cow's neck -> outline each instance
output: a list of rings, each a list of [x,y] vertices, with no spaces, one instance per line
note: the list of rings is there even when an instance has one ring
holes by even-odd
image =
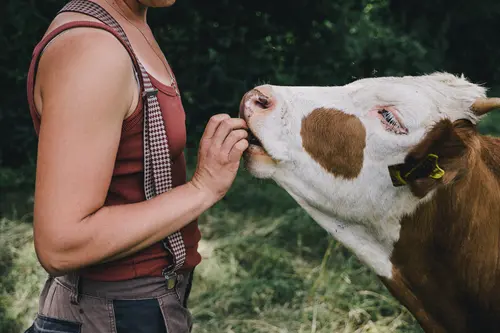
[[[298,194],[293,191],[293,187],[289,186],[287,182],[281,182],[281,185],[316,222],[347,248],[354,252],[358,258],[380,276],[390,277],[392,274],[392,265],[390,258],[393,248],[395,242],[398,238],[400,227],[400,221],[396,219],[391,219],[391,221],[385,221],[383,230],[376,232],[374,223],[360,223],[356,221],[348,221],[336,216],[330,211],[326,211],[306,200],[302,198],[303,195]]]
[[[391,292],[406,305],[419,321],[427,332],[500,332],[500,188],[499,184],[500,170],[499,140],[485,138],[481,145],[481,150],[476,153],[465,177],[450,187],[437,190],[433,199],[419,206],[415,213],[402,219],[399,241],[395,245],[391,260],[393,264],[393,276],[389,279],[382,277]]]

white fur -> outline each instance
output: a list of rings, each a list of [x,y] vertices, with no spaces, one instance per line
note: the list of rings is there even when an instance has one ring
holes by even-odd
[[[413,196],[407,187],[393,187],[387,168],[390,164],[401,163],[409,150],[422,139],[428,129],[439,119],[446,118],[453,120],[465,118],[474,122],[478,120],[468,109],[477,97],[485,97],[485,89],[469,82],[464,78],[445,73],[409,77],[387,77],[364,79],[339,87],[297,87],[271,86],[276,103],[272,112],[256,113],[249,120],[249,126],[261,141],[274,162],[252,157],[250,153],[246,166],[252,174],[261,178],[272,178],[296,200],[298,204],[306,210],[314,220],[352,251],[379,275],[390,278],[392,273],[391,255],[394,245],[399,239],[401,217],[414,211],[422,200]],[[303,118],[319,107],[333,108],[358,117],[366,128],[366,143],[363,166],[358,177],[352,180],[336,177],[324,169],[303,149],[300,131]],[[410,132],[406,135],[398,135],[387,131],[377,118],[368,112],[374,105],[395,105],[404,124]]]

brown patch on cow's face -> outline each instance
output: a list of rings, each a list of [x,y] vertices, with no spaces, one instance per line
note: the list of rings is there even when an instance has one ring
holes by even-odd
[[[358,118],[335,109],[318,108],[311,112],[302,122],[301,135],[304,148],[312,157],[316,161],[329,172],[336,176],[351,179],[356,178],[359,174],[363,165],[363,154],[366,143],[366,131],[364,126]]]

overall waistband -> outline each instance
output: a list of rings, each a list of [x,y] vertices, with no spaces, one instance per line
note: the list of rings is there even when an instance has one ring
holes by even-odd
[[[74,273],[54,278],[58,283],[71,290],[71,302],[78,305],[79,297],[83,295],[110,300],[111,299],[136,299],[155,298],[160,297],[170,292],[176,292],[181,295],[185,295],[187,289],[190,287],[192,271],[180,271],[169,281],[163,277],[144,277],[121,281],[112,281],[114,282],[92,280],[84,278]]]

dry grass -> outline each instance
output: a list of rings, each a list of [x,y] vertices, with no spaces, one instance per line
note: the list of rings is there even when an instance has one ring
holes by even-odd
[[[351,333],[400,332],[409,333],[421,332],[411,315],[392,298],[376,277],[319,227],[282,191],[273,184],[252,180],[243,171],[225,200],[221,202],[200,218],[203,240],[199,247],[204,259],[196,271],[190,306],[195,318],[194,333],[273,333],[324,333],[328,332]],[[36,311],[37,296],[45,275],[38,265],[33,247],[30,224],[9,221],[3,218],[0,223],[0,333],[20,333],[26,328]]]

